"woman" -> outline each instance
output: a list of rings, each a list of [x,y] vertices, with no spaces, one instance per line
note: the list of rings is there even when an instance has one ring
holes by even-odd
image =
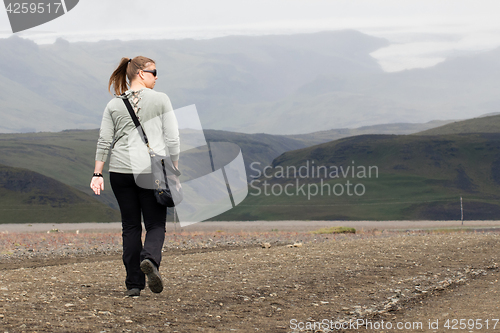
[[[153,91],[157,76],[156,66],[154,60],[140,56],[131,59],[124,57],[109,79],[108,91],[113,86],[116,98],[112,99],[104,110],[97,147],[94,173],[90,185],[95,194],[99,195],[104,186],[102,171],[110,151],[109,173],[112,190],[119,204],[122,220],[123,260],[126,270],[127,296],[139,296],[141,290],[145,288],[145,281],[147,275],[149,289],[157,294],[163,290],[163,282],[158,271],[161,260],[161,253],[165,237],[166,207],[157,203],[153,190],[139,186],[137,179],[147,177],[142,170],[137,171],[137,165],[146,164],[150,161],[146,146],[141,140],[137,140],[139,134],[123,100],[128,98],[148,138],[150,147],[158,154],[165,155],[167,150],[175,167],[177,168],[180,148],[177,121],[167,94]],[[142,233],[141,214],[146,228],[146,238],[143,246],[141,238]]]

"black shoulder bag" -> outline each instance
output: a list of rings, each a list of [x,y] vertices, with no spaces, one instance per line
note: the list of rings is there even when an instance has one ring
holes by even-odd
[[[168,207],[174,207],[182,201],[183,197],[182,189],[178,178],[181,174],[179,170],[173,166],[170,157],[158,155],[151,149],[146,135],[128,99],[124,98],[123,100],[133,121],[141,136],[143,141],[146,145],[151,159],[151,172],[155,186],[154,193],[158,203]]]

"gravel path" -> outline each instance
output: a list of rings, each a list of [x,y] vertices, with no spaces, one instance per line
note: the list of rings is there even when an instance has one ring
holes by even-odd
[[[124,269],[119,257],[120,233],[16,233],[1,234],[0,249],[13,252],[3,254],[0,270],[0,326],[4,332],[305,332],[314,332],[310,325],[327,320],[333,325],[361,321],[376,323],[418,321],[427,324],[429,320],[439,320],[441,326],[436,331],[425,328],[405,331],[444,332],[444,320],[456,318],[496,319],[500,316],[498,253],[500,234],[489,232],[392,232],[371,230],[354,235],[316,235],[298,232],[228,233],[220,231],[168,233],[164,250],[164,260],[160,270],[166,283],[164,292],[156,295],[145,289],[139,298],[124,298]],[[391,330],[371,329],[361,326],[356,329],[324,329],[319,332],[378,332]],[[17,250],[7,249],[14,240]]]

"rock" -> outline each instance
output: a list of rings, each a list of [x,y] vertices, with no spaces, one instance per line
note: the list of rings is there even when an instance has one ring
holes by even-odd
[[[107,311],[98,311],[98,314],[101,315],[111,315],[111,312]]]
[[[261,246],[263,248],[270,248],[271,246],[271,244],[269,243],[262,243]]]
[[[293,247],[302,247],[303,243],[295,243],[294,242]]]

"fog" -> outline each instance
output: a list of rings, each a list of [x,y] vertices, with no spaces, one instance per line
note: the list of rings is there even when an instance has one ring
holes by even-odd
[[[500,8],[500,2],[491,0],[477,2],[466,0],[414,1],[384,0],[340,0],[336,1],[320,0],[295,0],[251,1],[217,0],[209,1],[193,0],[170,2],[148,0],[139,2],[129,0],[121,1],[115,0],[109,1],[81,0],[75,8],[58,19],[17,34],[21,37],[33,40],[39,44],[53,43],[57,38],[61,37],[71,42],[108,40],[181,39],[189,38],[206,39],[230,35],[248,35],[291,34],[331,30],[354,29],[373,36],[387,38],[392,45],[376,51],[371,55],[378,60],[384,70],[391,72],[405,69],[430,67],[452,56],[489,50],[500,46],[500,24],[496,16]],[[0,38],[7,38],[12,35],[6,12],[0,10]]]

